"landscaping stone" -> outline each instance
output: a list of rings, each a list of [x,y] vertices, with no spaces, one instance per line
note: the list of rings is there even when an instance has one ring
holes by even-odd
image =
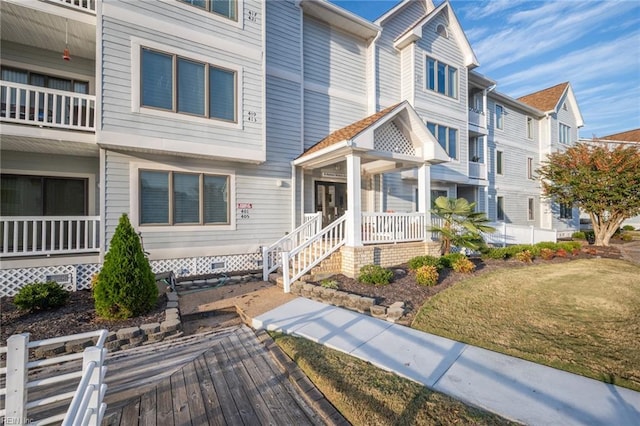
[[[134,338],[139,336],[143,333],[142,332],[139,327],[128,327],[130,328],[125,328],[121,329],[116,332],[119,339],[129,339]]]
[[[394,323],[401,318],[404,314],[404,308],[395,307],[391,307],[387,309],[387,320]]]
[[[158,333],[160,330],[160,323],[150,323],[148,324],[144,324],[140,326],[140,328],[143,332],[144,334],[149,335],[154,333]]]
[[[313,277],[309,274],[308,274],[301,276],[299,279],[299,281],[303,282],[303,283],[311,280],[312,278]]]
[[[312,293],[313,295],[313,290],[316,286],[312,284],[306,283],[305,282],[302,286],[302,295],[305,297],[311,297]]]
[[[160,324],[160,330],[164,332],[170,332],[179,330],[181,326],[181,324],[179,320],[166,320]]]
[[[387,308],[383,306],[379,305],[374,305],[370,306],[370,313],[373,317],[381,319],[386,319],[387,313]]]
[[[73,352],[71,353],[80,352],[87,348],[92,346],[96,343],[91,339],[86,339],[82,340],[77,340],[71,341],[66,343],[65,348],[66,352]]]
[[[138,346],[139,345],[146,340],[147,340],[147,336],[145,334],[141,334],[140,336],[129,339],[129,344],[132,345]]]
[[[301,294],[303,286],[303,284],[301,281],[297,281],[291,284],[291,292],[295,294]]]
[[[347,299],[347,307],[351,309],[357,309],[359,305],[361,296],[354,294],[348,294]]]
[[[404,309],[405,307],[405,303],[403,302],[393,302],[395,303],[391,304],[390,308],[399,308]]]
[[[177,316],[179,316],[179,310],[176,308],[169,308],[165,310],[165,316],[175,314]]]
[[[178,300],[178,294],[174,292],[172,292],[166,294],[167,300],[169,302],[177,302]]]
[[[65,352],[66,348],[64,343],[54,343],[56,344],[47,345],[40,347],[36,348],[35,353],[36,358],[45,358],[54,356]]]
[[[176,301],[168,301],[166,305],[167,308],[178,308],[178,302]]]
[[[362,296],[361,295],[357,308],[358,312],[365,313],[371,312],[370,311],[371,306],[375,305],[375,299],[370,297]]]
[[[148,342],[157,342],[161,341],[165,338],[166,334],[165,332],[158,332],[156,333],[148,334],[147,336]]]

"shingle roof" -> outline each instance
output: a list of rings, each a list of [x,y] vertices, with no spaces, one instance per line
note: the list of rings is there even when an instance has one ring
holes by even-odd
[[[322,149],[338,143],[342,141],[351,139],[364,130],[379,120],[388,113],[401,104],[398,103],[365,118],[333,132],[326,137],[309,148],[297,158],[300,158]]]
[[[598,139],[605,140],[617,141],[626,142],[640,142],[640,128],[636,129],[605,136]]]
[[[555,109],[561,97],[569,84],[568,82],[564,82],[549,88],[518,98],[518,100],[526,104],[545,112]]]

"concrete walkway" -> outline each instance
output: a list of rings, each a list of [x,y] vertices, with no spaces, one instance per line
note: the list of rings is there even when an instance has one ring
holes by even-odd
[[[351,311],[302,298],[298,298],[252,319],[254,328],[278,331],[306,338],[370,362],[377,366],[413,380],[465,402],[498,414],[509,419],[531,425],[640,425],[640,393],[541,365],[493,352],[394,324]]]

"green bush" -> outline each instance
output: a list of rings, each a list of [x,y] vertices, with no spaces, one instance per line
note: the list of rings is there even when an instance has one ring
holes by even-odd
[[[579,249],[582,247],[582,243],[578,241],[569,241],[565,242],[562,242],[557,244],[557,249],[562,249],[568,252],[572,252],[577,249]]]
[[[13,302],[18,308],[26,310],[41,310],[57,308],[65,305],[69,297],[69,292],[56,282],[52,281],[46,282],[37,282],[29,284],[21,288],[16,295]]]
[[[532,263],[534,257],[530,250],[525,250],[520,252],[516,253],[515,258],[520,261],[524,263]]]
[[[483,254],[483,257],[492,259],[501,260],[508,258],[510,255],[507,248],[505,247],[503,248],[493,248],[489,249],[486,253]]]
[[[462,259],[466,259],[466,255],[459,253],[449,253],[451,254],[444,255],[440,258],[440,262],[442,266],[448,268],[452,268],[454,263]]]
[[[99,274],[94,290],[95,307],[98,315],[105,318],[128,318],[144,314],[153,308],[157,302],[158,292],[154,275],[151,270],[149,263],[143,252],[139,238],[129,221],[127,215],[123,214],[111,240],[109,250],[105,256],[104,264]]]
[[[320,282],[321,287],[331,289],[337,289],[339,288],[339,284],[338,281],[329,279],[325,279]]]
[[[409,260],[408,265],[410,270],[415,271],[423,266],[435,266],[439,271],[443,266],[441,262],[441,258],[436,257],[427,255],[422,256],[417,256]]]
[[[462,273],[471,273],[476,269],[476,265],[470,260],[468,258],[464,257],[457,260],[452,264],[452,268],[455,272]]]
[[[585,232],[581,231],[577,231],[572,234],[572,238],[578,240],[586,240],[586,236]]]
[[[624,225],[622,228],[623,231],[633,231],[635,230],[633,226],[631,225]]]
[[[431,265],[424,265],[416,270],[416,281],[419,285],[426,286],[433,286],[437,284],[439,278],[438,267]]]
[[[628,242],[633,240],[633,236],[629,234],[622,234],[621,237],[622,241]]]
[[[371,284],[381,286],[388,285],[391,281],[393,277],[393,272],[378,265],[371,264],[363,266],[360,270],[359,281],[366,284]]]
[[[535,245],[537,248],[541,249],[545,249],[556,250],[559,248],[559,244],[558,243],[545,241],[546,242],[540,242]]]

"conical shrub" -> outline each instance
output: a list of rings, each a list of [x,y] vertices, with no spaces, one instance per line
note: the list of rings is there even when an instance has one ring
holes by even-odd
[[[158,292],[154,275],[151,270],[148,260],[145,256],[138,236],[129,221],[127,215],[123,214],[116,229],[94,288],[95,310],[100,317],[112,319],[121,318],[129,318],[143,314],[151,310],[157,302]]]

